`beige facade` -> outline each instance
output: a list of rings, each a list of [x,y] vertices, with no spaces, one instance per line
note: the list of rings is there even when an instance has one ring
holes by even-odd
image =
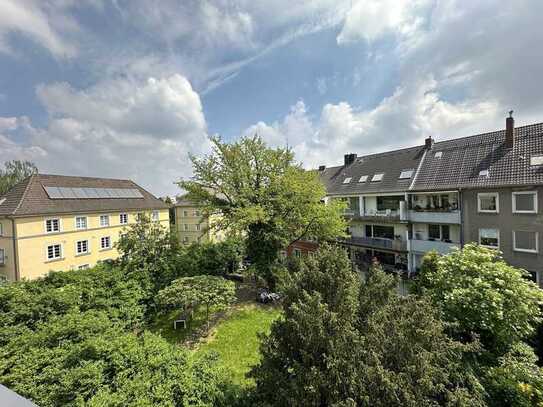
[[[137,221],[138,215],[144,213],[167,228],[169,228],[169,209],[157,209],[155,210],[109,211],[97,213],[79,213],[39,216],[0,218],[0,275],[9,280],[32,279],[45,275],[52,270],[69,270],[94,266],[100,261],[118,258],[118,253],[114,246],[124,229]]]
[[[202,214],[201,208],[193,203],[185,201],[177,203],[174,208],[175,210],[175,221],[174,225],[178,236],[179,241],[183,244],[190,244],[196,242],[214,242],[222,240],[224,238],[223,234],[218,232],[211,227],[216,217],[205,218]]]

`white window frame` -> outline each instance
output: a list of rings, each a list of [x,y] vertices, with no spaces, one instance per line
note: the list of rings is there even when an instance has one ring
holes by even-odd
[[[159,211],[155,210],[153,211],[152,212],[151,217],[152,221],[156,222],[159,221]]]
[[[363,183],[367,182],[368,178],[368,175],[362,175],[359,180],[358,182],[361,183]]]
[[[377,173],[375,174],[374,174],[371,180],[371,182],[378,182],[382,181],[383,177],[384,177],[384,173]]]
[[[62,260],[63,258],[63,244],[61,243],[57,243],[53,244],[47,244],[46,246],[45,255],[46,261],[51,261]],[[58,257],[55,257],[49,258],[48,252],[49,254],[49,247],[53,247],[54,246],[59,246],[60,248]],[[54,248],[53,250],[53,255],[54,253]]]
[[[75,248],[76,256],[89,254],[90,252],[90,242],[88,239],[84,239],[75,242]],[[78,251],[78,243],[83,243],[81,242],[86,242],[86,251]]]
[[[201,231],[201,226],[200,224],[196,224],[195,226],[195,230],[197,231]]]
[[[477,196],[477,202],[478,212],[481,213],[499,213],[499,193],[497,192],[492,192],[490,193],[478,193]],[[485,210],[481,209],[481,197],[495,197],[496,205],[496,210]]]
[[[91,268],[90,267],[90,264],[86,263],[88,264],[83,264],[78,266],[78,270],[82,270]]]
[[[183,225],[184,231],[189,231],[189,224],[184,223],[186,224]]]
[[[76,216],[74,219],[75,230],[84,230],[88,229],[88,217],[86,216]],[[85,226],[83,227],[78,226],[78,219],[84,219],[84,222]]]
[[[538,212],[538,195],[537,191],[516,191],[512,192],[512,213],[529,214],[537,214]],[[521,210],[517,210],[516,207],[516,201],[515,197],[518,195],[533,195],[534,199],[534,210],[529,211]]]
[[[108,250],[112,248],[111,241],[111,236],[104,236],[100,237],[100,249],[103,250]],[[103,243],[103,239],[108,239],[108,246],[104,246]]]
[[[517,252],[532,253],[536,253],[536,255],[539,251],[539,232],[535,231],[517,231],[520,232],[535,233],[535,250],[526,249],[518,248],[516,246],[516,234],[517,230],[512,232],[513,236],[513,250]]]
[[[110,225],[110,216],[107,214],[103,214],[99,216],[100,227],[109,227]],[[106,219],[106,221],[105,223],[101,220]]]
[[[4,248],[0,248],[0,266],[4,266],[6,264],[5,261],[5,250]]]
[[[119,224],[124,225],[128,224],[128,213],[120,213],[119,216]],[[123,216],[125,217],[125,221],[123,223]]]
[[[59,218],[46,218],[44,221],[44,225],[46,235],[47,234],[60,233],[62,230],[61,219]],[[47,222],[49,221],[53,221],[56,220],[58,225],[58,230],[53,230],[53,229],[50,231],[47,230]]]
[[[343,180],[343,184],[349,184],[351,182],[352,178],[353,177],[347,177]]]
[[[478,230],[478,242],[480,246],[493,249],[499,249],[500,247],[501,242],[500,235],[500,230],[495,228],[481,228],[479,229]],[[495,230],[497,231],[497,235],[498,245],[496,246],[485,245],[481,244],[481,231],[486,229],[487,230]]]
[[[400,174],[399,179],[411,179],[413,175],[414,171],[415,170],[402,170]]]
[[[189,215],[188,214],[188,210],[183,210],[183,217],[188,217]]]

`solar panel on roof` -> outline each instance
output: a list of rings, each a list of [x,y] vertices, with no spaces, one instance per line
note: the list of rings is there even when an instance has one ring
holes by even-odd
[[[132,189],[133,195],[133,197],[138,198],[143,198],[143,196],[141,192],[139,191],[141,190],[136,189]]]
[[[138,189],[130,188],[99,188],[77,187],[43,187],[50,199],[126,199],[143,198],[142,194]]]
[[[84,189],[86,193],[88,198],[99,198],[98,194],[95,188],[82,188]]]
[[[44,187],[45,190],[50,199],[57,199],[62,198],[62,196],[60,192],[58,187]]]
[[[76,196],[76,198],[80,199],[84,199],[88,198],[88,197],[86,193],[83,188],[72,188],[72,190]]]
[[[59,190],[62,197],[62,198],[69,199],[75,199],[76,197],[75,193],[73,192],[72,188],[66,187],[58,187]]]

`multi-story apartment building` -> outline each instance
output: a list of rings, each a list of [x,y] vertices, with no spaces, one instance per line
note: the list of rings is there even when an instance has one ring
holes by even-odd
[[[184,244],[190,244],[196,242],[218,241],[222,239],[223,235],[219,233],[211,227],[214,217],[204,217],[201,207],[197,204],[189,200],[184,196],[179,196],[174,205],[174,221],[175,229],[177,233],[179,241]]]
[[[0,198],[0,275],[9,280],[32,279],[46,274],[51,270],[66,270],[91,267],[98,262],[119,257],[114,245],[125,227],[135,222],[144,214],[168,229],[169,225],[168,205],[131,181],[110,179],[35,174],[27,178],[15,186],[4,196]]]
[[[345,155],[343,166],[329,168],[319,167],[321,177],[327,188],[327,199],[345,199],[349,207],[345,214],[350,220],[350,237],[341,242],[351,248],[352,260],[363,268],[376,258],[387,268],[416,272],[424,255],[432,249],[444,254],[471,241],[502,251],[506,261],[515,266],[526,269],[543,287],[543,256],[541,246],[543,235],[543,123],[515,128],[513,118],[509,117],[503,130],[440,142],[427,138],[426,145],[360,157],[354,154]]]

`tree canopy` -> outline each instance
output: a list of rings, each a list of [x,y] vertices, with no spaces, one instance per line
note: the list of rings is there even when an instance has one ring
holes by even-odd
[[[204,215],[209,216],[215,214],[220,215],[214,223],[214,227],[236,233],[246,237],[247,254],[257,270],[271,282],[273,282],[273,267],[278,258],[279,251],[298,240],[310,237],[325,239],[333,239],[343,234],[347,225],[341,214],[342,203],[323,204],[325,189],[316,171],[305,171],[295,160],[291,150],[280,148],[269,148],[259,136],[242,138],[234,143],[224,143],[218,138],[213,138],[213,152],[209,155],[201,158],[191,157],[194,173],[193,179],[180,182],[180,187],[187,191],[189,199],[202,205]]]
[[[33,174],[39,172],[36,166],[33,162],[25,161],[14,160],[12,161],[8,161],[4,163],[4,170],[0,169],[0,197],[6,193],[15,185],[29,176]]]

